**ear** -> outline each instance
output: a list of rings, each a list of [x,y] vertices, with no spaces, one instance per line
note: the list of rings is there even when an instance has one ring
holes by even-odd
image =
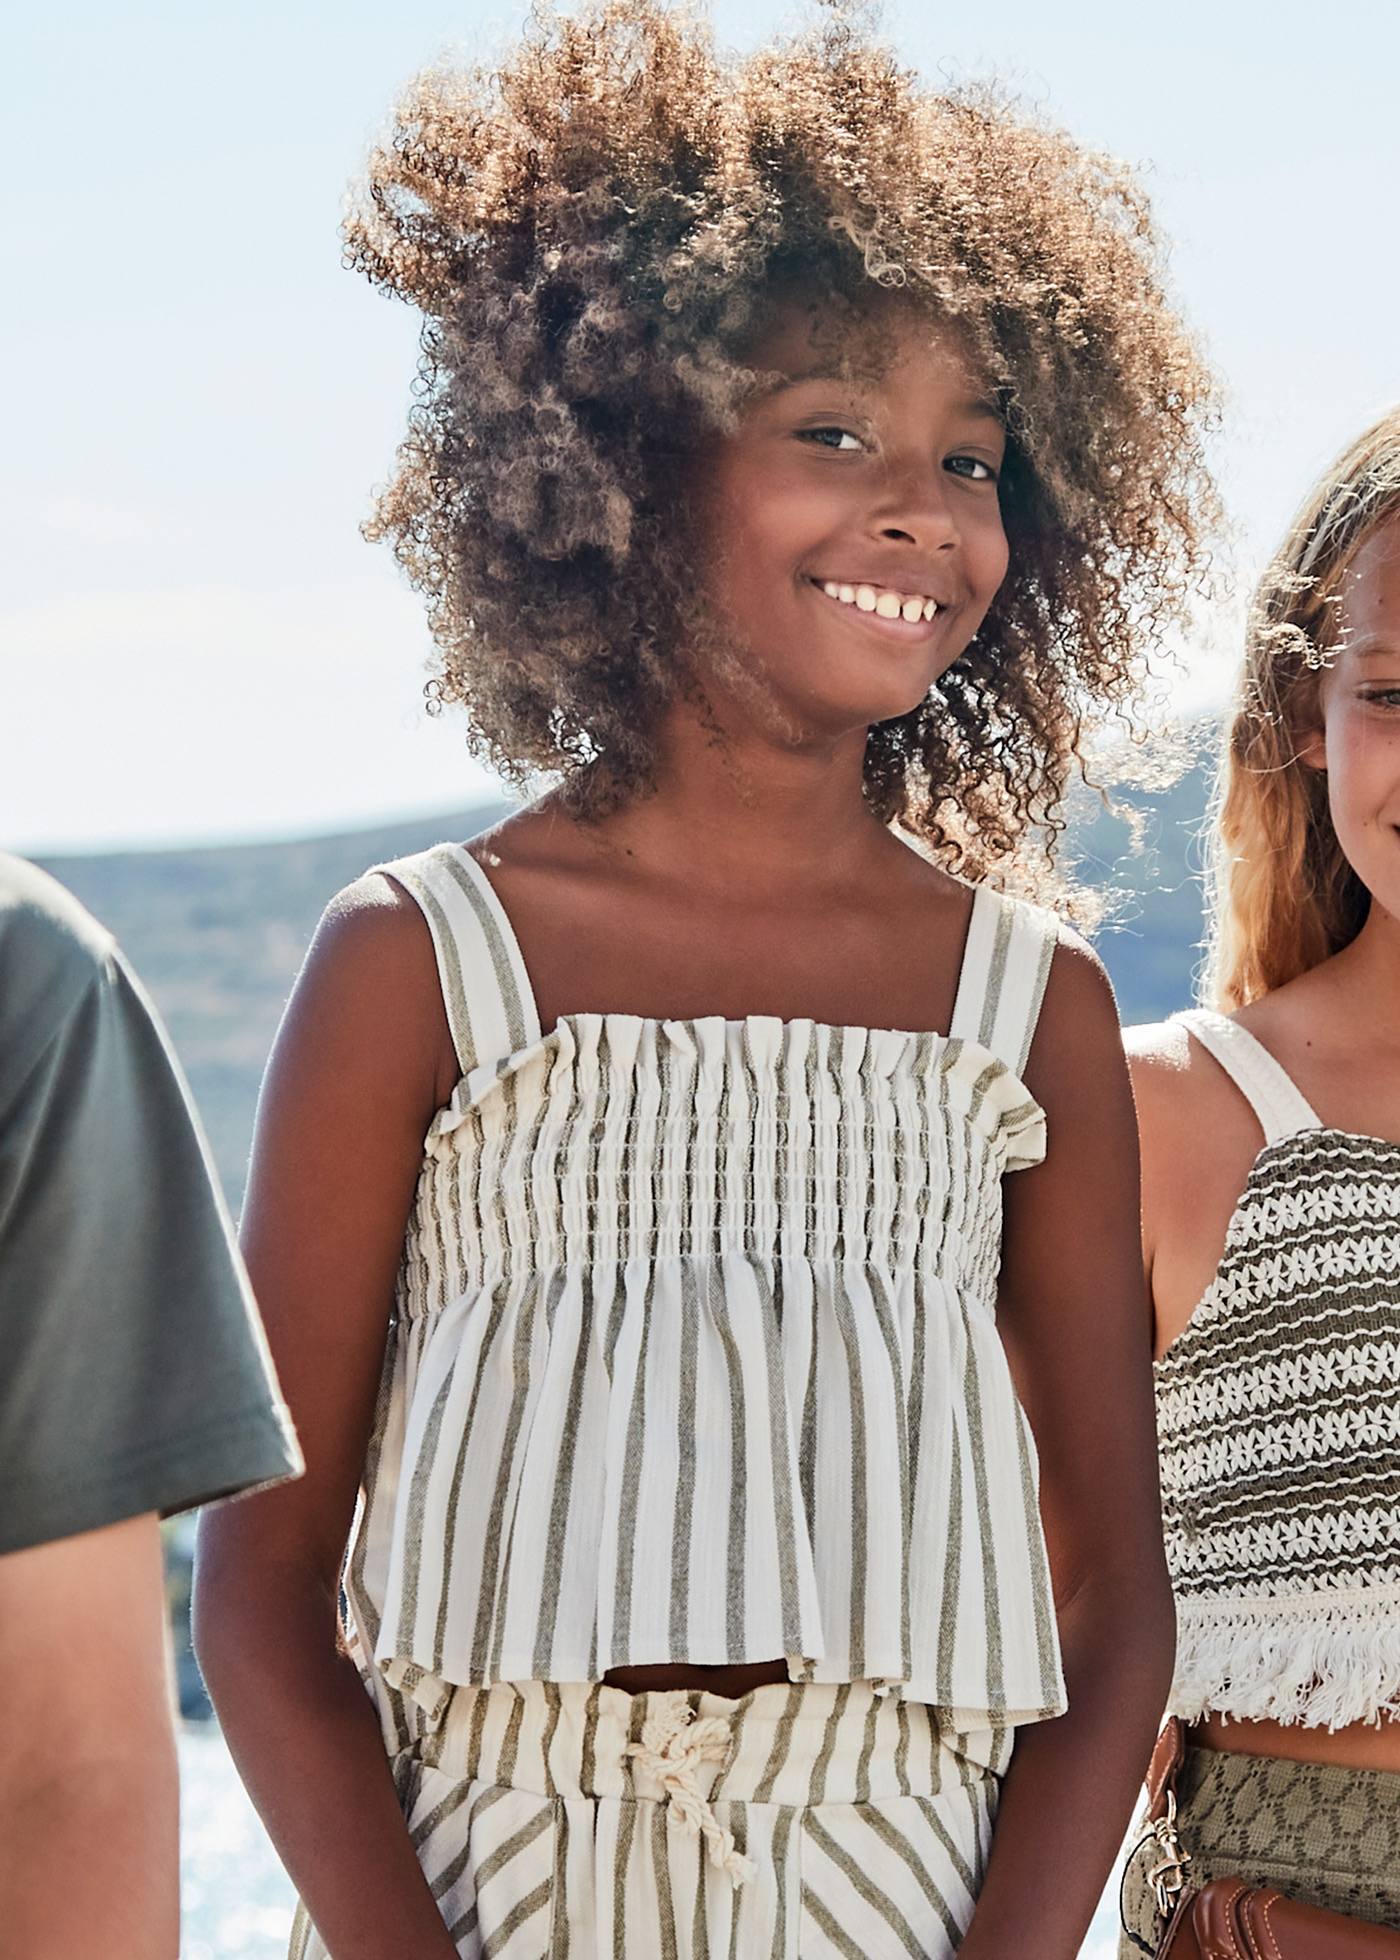
[[[1325,728],[1319,723],[1295,732],[1294,759],[1309,769],[1325,774],[1327,768]]]

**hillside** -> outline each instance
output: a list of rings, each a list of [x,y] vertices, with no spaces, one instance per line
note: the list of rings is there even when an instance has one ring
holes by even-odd
[[[230,1203],[240,1203],[258,1084],[283,1004],[319,914],[330,896],[370,865],[415,851],[445,837],[467,838],[498,819],[506,806],[495,805],[341,835],[272,844],[46,859],[44,864],[116,933],[164,1014],[195,1091]],[[1127,828],[1099,813],[1075,830],[1082,875],[1125,893],[1114,924],[1100,935],[1099,948],[1115,984],[1125,1022],[1155,1019],[1188,1002],[1200,928],[1200,895],[1190,841],[1205,802],[1204,778],[1194,771],[1168,792],[1125,799],[1153,809],[1145,852],[1129,857]]]

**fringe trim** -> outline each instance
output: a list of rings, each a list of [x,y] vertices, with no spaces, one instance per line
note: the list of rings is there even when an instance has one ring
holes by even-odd
[[[1169,1712],[1193,1721],[1209,1711],[1230,1717],[1336,1729],[1356,1723],[1378,1725],[1383,1716],[1400,1717],[1400,1588],[1393,1585],[1371,1591],[1332,1595],[1317,1593],[1304,1597],[1179,1602],[1177,1659]]]

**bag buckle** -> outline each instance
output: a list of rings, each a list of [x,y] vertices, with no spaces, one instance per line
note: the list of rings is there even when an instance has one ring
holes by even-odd
[[[1182,1844],[1176,1828],[1177,1808],[1174,1789],[1166,1790],[1166,1806],[1162,1816],[1152,1821],[1150,1830],[1162,1855],[1149,1869],[1147,1875],[1159,1912],[1164,1920],[1170,1918],[1173,1908],[1185,1885],[1185,1872],[1191,1861],[1191,1855]]]

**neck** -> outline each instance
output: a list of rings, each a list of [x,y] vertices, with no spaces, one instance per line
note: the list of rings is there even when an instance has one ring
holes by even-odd
[[[751,720],[713,708],[703,713],[687,702],[675,705],[656,732],[654,793],[622,809],[609,827],[642,863],[662,870],[681,865],[696,885],[758,896],[781,889],[829,887],[855,875],[884,844],[883,832],[861,794],[865,733],[858,729],[827,740],[789,740],[754,727]]]
[[[1349,1016],[1356,1015],[1356,1026],[1366,1028],[1367,1038],[1400,1051],[1400,921],[1374,899],[1367,918],[1356,939],[1328,962],[1326,970],[1334,988],[1337,1005]]]

